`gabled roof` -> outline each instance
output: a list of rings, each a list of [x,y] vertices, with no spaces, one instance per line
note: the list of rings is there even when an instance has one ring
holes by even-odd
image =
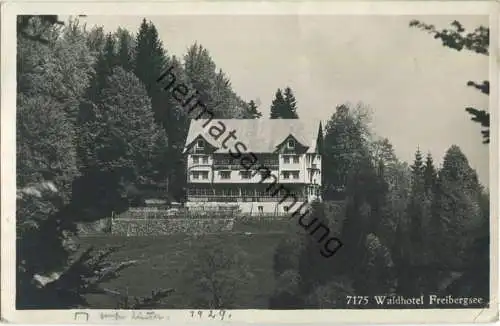
[[[247,152],[262,153],[271,153],[276,151],[278,145],[291,135],[300,143],[308,148],[307,152],[312,153],[316,151],[317,139],[320,125],[320,121],[316,120],[292,119],[214,119],[204,128],[203,126],[208,120],[191,120],[190,126],[186,140],[185,149],[200,135],[208,142],[218,149],[214,153],[227,153],[229,148],[233,148],[235,142],[240,140],[247,148]],[[211,126],[222,128],[219,122],[226,126],[226,131],[216,140],[208,132]],[[237,140],[228,140],[227,145],[228,149],[224,149],[221,145],[224,140],[232,130],[235,130],[235,136]]]

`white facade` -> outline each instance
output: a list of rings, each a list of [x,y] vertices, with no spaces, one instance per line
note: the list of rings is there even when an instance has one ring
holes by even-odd
[[[253,214],[269,214],[290,213],[298,210],[305,201],[310,202],[317,199],[321,200],[321,156],[317,147],[317,140],[322,134],[302,136],[295,136],[293,131],[282,139],[274,139],[269,151],[250,151],[239,156],[235,155],[231,156],[227,151],[221,151],[216,142],[210,140],[210,136],[205,133],[200,133],[189,136],[185,147],[188,189],[186,206],[190,209],[197,210],[211,209],[219,207],[238,207],[241,212]],[[306,144],[297,139],[314,139],[313,144]],[[252,157],[257,158],[251,165],[247,153],[252,153]],[[286,126],[283,122],[279,122],[279,126]]]

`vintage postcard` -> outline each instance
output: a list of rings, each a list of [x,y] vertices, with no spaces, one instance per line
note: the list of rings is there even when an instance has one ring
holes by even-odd
[[[493,322],[498,319],[498,5],[493,2],[136,2],[32,2],[2,3],[1,84],[1,248],[1,321],[12,323],[116,323],[280,324]]]

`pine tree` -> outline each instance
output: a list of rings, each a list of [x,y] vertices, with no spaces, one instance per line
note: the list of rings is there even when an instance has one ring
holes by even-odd
[[[148,22],[144,19],[141,24],[136,39],[135,53],[134,72],[144,86],[151,102],[151,108],[154,115],[155,122],[163,128],[167,135],[168,142],[166,146],[167,151],[164,152],[161,174],[158,179],[165,183],[168,191],[168,195],[171,196],[179,181],[178,187],[182,188],[183,182],[182,180],[173,180],[176,174],[183,173],[174,169],[175,163],[180,160],[180,151],[177,149],[178,145],[170,142],[180,138],[177,134],[178,131],[179,115],[177,111],[177,103],[171,95],[171,92],[166,92],[161,84],[157,80],[164,72],[172,63],[159,37],[158,32],[155,26],[152,22]],[[169,186],[174,184],[174,188]],[[161,191],[166,190],[162,187]]]
[[[258,107],[257,106],[253,100],[251,100],[248,104],[248,110],[249,114],[252,119],[257,119],[262,117],[262,113],[258,111]]]
[[[420,280],[417,270],[427,263],[429,259],[428,254],[428,243],[426,243],[426,232],[429,224],[428,217],[430,204],[427,199],[424,184],[424,170],[425,168],[421,151],[417,148],[414,161],[411,167],[411,188],[408,200],[406,216],[409,221],[401,221],[399,232],[401,232],[401,236],[406,237],[400,244],[404,247],[402,255],[398,257],[398,276],[400,280],[398,287],[398,293],[405,295],[415,295],[423,291],[424,284]]]
[[[477,180],[477,176],[475,172],[469,165],[467,159],[458,146],[453,145],[447,151],[443,160],[442,168],[438,174],[437,190],[435,194],[434,221],[435,228],[442,229],[440,246],[436,249],[441,265],[445,266],[451,270],[464,268],[467,260],[467,249],[474,241],[474,237],[464,237],[463,234],[472,234],[482,226],[482,212],[480,204],[481,192],[481,188]]]
[[[119,28],[116,33],[116,36],[118,40],[118,55],[117,53],[118,64],[126,71],[133,71],[133,57],[134,43],[133,45],[134,40],[132,35],[126,30]]]
[[[271,106],[270,119],[294,119],[298,118],[296,111],[296,101],[290,88],[286,88],[284,94],[281,89],[276,90],[275,96],[272,102]]]
[[[292,90],[290,87],[286,87],[284,91],[284,100],[286,104],[287,108],[284,112],[283,111],[284,115],[282,118],[291,119],[298,119],[297,110],[297,102],[294,95]]]
[[[424,166],[422,154],[419,148],[418,148],[415,154],[415,158],[413,163],[411,167],[413,176],[413,182],[417,187],[418,185],[416,184],[422,180],[419,179],[423,176]]]
[[[431,153],[428,153],[425,164],[424,171],[424,184],[426,191],[426,192],[431,193],[435,190],[436,181],[437,177],[437,172],[435,167],[433,161]]]

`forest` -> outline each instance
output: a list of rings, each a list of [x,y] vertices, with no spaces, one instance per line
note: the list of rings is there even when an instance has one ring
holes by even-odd
[[[106,260],[118,248],[80,250],[76,222],[100,220],[114,212],[125,211],[143,188],[152,187],[167,196],[169,201],[184,201],[186,180],[183,148],[190,117],[157,81],[167,67],[175,66],[177,78],[198,91],[198,98],[211,108],[215,118],[255,119],[264,118],[255,101],[242,99],[232,87],[229,75],[218,68],[207,49],[195,42],[180,59],[168,52],[168,40],[163,44],[153,23],[145,19],[139,22],[137,33],[120,28],[107,34],[102,27],[88,28],[76,18],[61,23],[57,16],[18,16],[17,31],[17,223],[17,307],[26,309],[87,307],[87,294],[110,292],[101,286],[133,264],[127,260],[112,264]],[[489,194],[459,147],[451,143],[441,162],[435,162],[425,148],[415,148],[414,160],[408,164],[397,158],[390,140],[376,134],[370,124],[371,110],[367,103],[354,105],[345,102],[330,108],[332,113],[323,130],[323,202],[313,204],[313,216],[338,234],[344,245],[331,260],[320,256],[317,242],[302,230],[292,231],[276,244],[272,264],[275,287],[268,299],[269,309],[346,308],[347,295],[391,295],[418,296],[423,293],[489,298]],[[232,277],[216,291],[201,285],[197,290],[212,293],[206,301],[195,301],[199,308],[230,308],[237,299],[229,289],[247,270],[235,250],[226,247],[209,254],[219,256],[221,267],[236,266],[220,276]],[[409,25],[420,28],[443,40],[443,45],[458,50],[466,49],[484,55],[484,28],[467,35],[455,25],[456,34],[440,31],[419,21]],[[269,119],[295,119],[305,112],[289,86],[275,91]],[[151,306],[171,295],[173,289],[161,289],[148,296],[124,300],[121,307],[137,309]],[[467,108],[473,119],[488,129],[489,117],[484,110]],[[488,96],[489,84],[468,83]],[[332,204],[343,201],[343,213],[334,212]],[[483,134],[487,144],[489,137],[487,129]],[[193,270],[206,268],[200,262]]]

